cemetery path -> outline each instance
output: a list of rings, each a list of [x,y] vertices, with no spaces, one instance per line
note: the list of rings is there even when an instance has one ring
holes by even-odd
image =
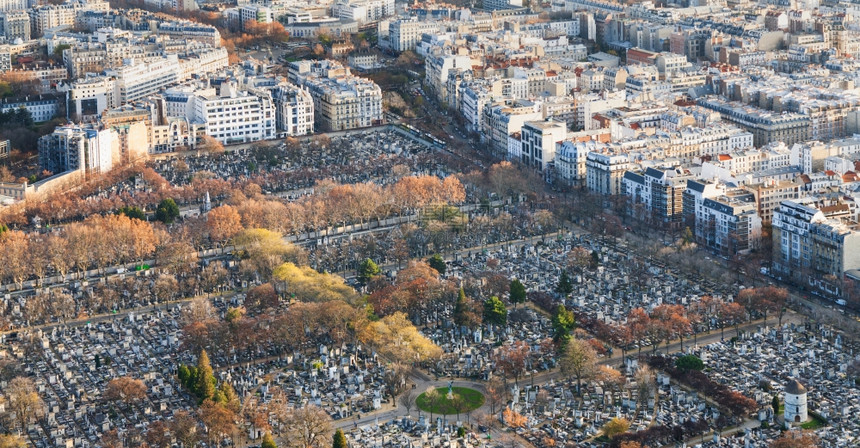
[[[551,233],[513,240],[506,241],[478,246],[468,247],[456,250],[451,253],[442,254],[444,260],[449,261],[454,261],[457,256],[467,256],[471,253],[478,253],[482,251],[490,251],[505,247],[518,248],[527,245],[531,245],[539,241],[554,238],[564,234],[564,232],[553,232]],[[383,271],[389,271],[396,270],[406,265],[405,264],[393,262],[378,266]],[[355,270],[337,272],[336,274],[348,279],[356,276]]]
[[[666,445],[662,448],[674,448],[680,444],[684,446],[691,446],[712,439],[715,434],[714,430],[709,430],[709,431],[700,435],[688,438],[678,443],[674,443]],[[743,432],[748,429],[751,430],[761,427],[761,423],[755,419],[749,419],[738,425],[729,428],[725,428],[720,431],[721,436],[722,435],[734,434],[739,432]]]
[[[333,424],[337,428],[345,428],[379,424],[410,415],[403,406],[394,406],[388,401],[380,410],[362,415],[360,419],[346,419],[337,421]],[[451,380],[453,386],[473,388],[486,394],[485,382],[467,379],[445,378],[434,379],[422,371],[417,371],[409,377],[417,393],[421,393],[429,387],[446,387]],[[559,370],[553,370],[522,378],[525,384],[542,384],[563,378]],[[723,339],[720,330],[716,329],[708,333],[704,333],[697,336],[697,345],[706,345],[717,342]],[[618,366],[622,364],[624,356],[617,350],[611,357],[603,358],[600,362],[605,365]],[[793,323],[798,324],[803,322],[804,316],[792,312],[786,314],[782,323]],[[752,331],[763,325],[763,320],[757,320],[738,326],[741,332]],[[676,353],[682,351],[682,342],[677,340],[669,344],[668,353]],[[489,402],[472,412],[490,414]],[[490,433],[497,438],[507,433],[495,429]],[[694,346],[692,339],[683,341],[683,348]],[[730,338],[736,335],[733,328],[726,331],[725,337]],[[661,353],[667,353],[665,345],[661,345],[657,351]],[[777,325],[776,318],[770,318],[767,323],[771,325]],[[650,347],[642,353],[647,354],[652,352]],[[746,427],[748,422],[741,426]]]

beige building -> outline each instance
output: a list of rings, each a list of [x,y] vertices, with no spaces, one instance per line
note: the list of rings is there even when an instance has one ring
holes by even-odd
[[[793,200],[799,198],[801,184],[788,179],[784,181],[776,181],[746,186],[745,188],[754,194],[758,208],[758,212],[763,224],[767,224],[771,223],[774,212],[784,200]]]
[[[303,87],[313,97],[314,121],[320,130],[336,131],[373,126],[382,123],[382,92],[378,85],[367,79],[352,75],[350,69],[335,61],[327,60],[323,61],[303,61],[292,63],[289,69],[289,81]]]

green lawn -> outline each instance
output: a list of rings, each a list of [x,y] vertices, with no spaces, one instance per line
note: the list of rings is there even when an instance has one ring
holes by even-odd
[[[810,420],[802,424],[800,428],[807,430],[812,430],[821,428],[827,426],[827,422],[819,416],[815,414],[809,413]]]
[[[429,413],[446,415],[457,414],[458,412],[452,401],[447,398],[448,387],[441,387],[436,389],[440,400],[436,403],[428,403],[426,393],[422,393],[417,397],[416,402],[417,407],[422,410]],[[461,414],[478,408],[482,406],[484,402],[484,396],[476,390],[462,387],[453,387],[454,400],[458,397],[462,399],[464,403],[463,408],[459,410]]]

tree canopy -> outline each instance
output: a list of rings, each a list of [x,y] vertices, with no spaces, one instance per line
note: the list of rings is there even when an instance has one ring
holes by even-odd
[[[156,219],[166,224],[172,224],[180,214],[178,206],[173,198],[165,198],[158,204],[155,215]]]
[[[382,273],[379,267],[371,258],[367,258],[359,265],[357,278],[362,284],[366,284],[374,277]]]
[[[353,304],[357,297],[355,290],[351,287],[345,284],[343,279],[335,274],[320,273],[309,267],[301,267],[287,261],[274,271],[273,278],[285,283],[288,292],[296,295],[299,300],[318,302],[338,300]]]
[[[404,313],[397,312],[378,321],[369,323],[359,332],[359,339],[375,348],[381,354],[393,360],[405,362],[424,361],[437,358],[442,354],[441,349],[429,339],[421,334],[415,326],[409,321]]]
[[[503,302],[497,296],[492,296],[484,302],[484,307],[483,318],[485,323],[500,326],[505,326],[507,322],[507,310]]]
[[[435,254],[427,259],[427,263],[441,275],[445,274],[447,266],[443,258],[439,254]]]
[[[698,357],[694,355],[690,354],[688,355],[684,355],[676,359],[675,366],[679,369],[685,371],[693,370],[700,371],[704,368],[704,364],[702,360]]]
[[[524,303],[527,295],[525,286],[523,285],[521,281],[517,279],[513,279],[510,284],[510,302],[516,304],[520,303]]]

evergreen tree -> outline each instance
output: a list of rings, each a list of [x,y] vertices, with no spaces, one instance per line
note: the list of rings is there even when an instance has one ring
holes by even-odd
[[[180,365],[178,372],[178,378],[180,382],[183,386],[187,388],[189,384],[190,372],[188,366],[184,365]],[[97,364],[99,361],[97,357]]]
[[[212,397],[212,401],[219,404],[226,404],[226,399],[220,389],[215,389],[214,395]]]
[[[277,446],[274,441],[270,433],[267,432],[264,436],[262,441],[261,448],[277,448]]]
[[[572,312],[566,309],[563,305],[559,305],[552,319],[553,338],[560,347],[564,348],[571,338],[571,332],[575,325],[575,318]]]
[[[525,287],[522,282],[517,279],[513,279],[510,284],[510,301],[515,304],[524,303],[526,299],[527,295]]]
[[[166,198],[161,201],[157,207],[155,215],[156,219],[166,224],[172,224],[179,215],[179,209],[175,201],[171,198]]]
[[[337,429],[333,436],[333,441],[332,448],[347,448],[347,442],[344,434],[341,429]]]
[[[466,296],[463,288],[461,287],[458,293],[458,297],[454,307],[453,316],[455,324],[459,327],[466,325],[466,314],[468,310],[468,305]]]
[[[775,418],[778,416],[780,404],[780,400],[778,396],[779,395],[774,394],[772,398],[772,406]]]
[[[562,270],[556,290],[558,293],[566,297],[568,295],[573,292],[573,286],[569,277],[566,270]]]
[[[357,278],[361,284],[366,284],[374,277],[379,275],[381,271],[377,264],[372,260],[370,258],[366,258],[359,266]]]
[[[192,394],[197,395],[197,388],[198,368],[192,365],[188,365],[187,368],[189,373],[187,381],[185,385],[189,390]]]
[[[500,326],[505,326],[507,319],[507,310],[503,302],[497,296],[491,296],[484,304],[484,322]]]
[[[227,381],[222,381],[219,387],[218,391],[223,398],[223,402],[227,408],[231,409],[237,412],[240,406],[240,402],[236,393],[234,389]]]
[[[207,399],[212,399],[215,395],[215,384],[216,382],[207,352],[202,349],[198,360],[196,384],[196,394],[201,401],[205,401]]]
[[[146,221],[144,212],[139,207],[133,206],[125,206],[120,208],[118,213],[126,216],[130,218],[138,219],[142,221]]]
[[[437,271],[440,275],[444,275],[447,267],[445,262],[443,258],[439,254],[435,254],[427,259],[428,265]]]
[[[693,370],[697,371],[701,371],[704,367],[703,361],[698,357],[694,355],[690,354],[691,355],[684,355],[676,359],[675,363],[675,367],[683,371],[689,371]]]

